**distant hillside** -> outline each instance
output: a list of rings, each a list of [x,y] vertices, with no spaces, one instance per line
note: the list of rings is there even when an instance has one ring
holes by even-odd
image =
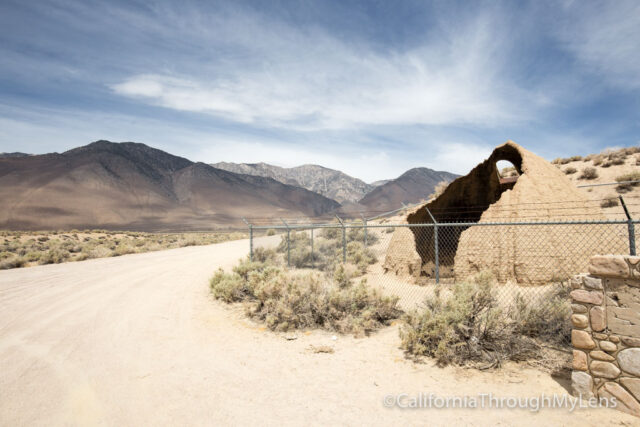
[[[460,176],[449,172],[437,171],[423,167],[410,169],[399,177],[375,188],[358,202],[364,209],[371,210],[392,210],[400,207],[402,203],[414,203],[427,198],[434,190],[436,185],[442,181],[451,181]]]
[[[31,155],[29,154],[20,152],[16,152],[6,153],[2,152],[4,153],[0,153],[0,158],[7,158],[26,157]]]
[[[3,202],[3,208],[0,212],[0,228],[20,229],[96,228],[139,230],[181,229],[209,229],[221,225],[240,224],[240,216],[272,216],[283,215],[318,216],[339,207],[337,202],[305,189],[281,183],[273,179],[238,174],[215,168],[203,163],[196,163],[138,143],[114,143],[107,141],[99,141],[64,153],[29,156],[0,158],[0,198]]]
[[[376,187],[358,179],[350,176],[342,172],[316,165],[306,165],[290,168],[284,168],[264,163],[249,164],[220,162],[210,165],[214,167],[232,172],[272,178],[285,184],[294,185],[316,192],[341,203],[358,201]]]

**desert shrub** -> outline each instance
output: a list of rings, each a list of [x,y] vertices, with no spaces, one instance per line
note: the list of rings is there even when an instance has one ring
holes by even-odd
[[[289,244],[291,249],[303,247],[310,246],[310,239],[306,232],[300,231],[302,232],[291,231],[289,237]],[[281,240],[277,248],[278,252],[287,252],[287,235],[286,233],[281,236]]]
[[[180,242],[179,246],[182,247],[187,247],[194,246],[198,245],[198,243],[195,239],[191,238],[190,239],[184,240]]]
[[[264,263],[266,262],[275,263],[277,255],[276,251],[273,249],[267,249],[263,247],[256,247],[253,252],[253,258],[255,261]]]
[[[617,152],[610,153],[608,157],[608,161],[613,165],[620,165],[624,164],[627,156],[626,152],[623,150],[621,150]]]
[[[64,262],[69,256],[69,253],[64,251],[57,248],[53,248],[44,253],[40,258],[39,261],[40,264],[55,264]]]
[[[313,258],[310,248],[304,248],[298,247],[291,250],[290,257],[291,266],[298,268],[303,268],[311,266],[313,262]]]
[[[136,251],[135,247],[129,246],[129,244],[119,244],[113,251],[111,255],[111,256],[115,257],[129,254],[136,253]]]
[[[601,201],[600,206],[603,208],[618,206],[619,202],[618,198],[615,196],[611,196]]]
[[[364,245],[359,242],[351,242],[347,244],[346,253],[347,257],[347,262],[356,266],[361,273],[364,274],[368,266],[375,263],[377,260],[375,256],[372,251],[364,247]]]
[[[632,172],[617,176],[615,179],[616,182],[635,181],[640,181],[640,171],[636,171]],[[633,183],[634,186],[640,185],[640,183]]]
[[[395,227],[389,227],[385,228],[385,233],[390,234],[388,233],[393,233],[395,231]]]
[[[32,252],[26,252],[28,253],[24,256],[26,261],[27,262],[35,262],[39,260],[42,255],[40,252],[34,251],[30,251]]]
[[[598,177],[598,173],[596,169],[592,167],[587,167],[583,169],[581,175],[577,178],[581,179],[592,180],[597,178]]]
[[[228,303],[239,301],[241,301],[247,296],[248,290],[244,285],[246,281],[237,273],[231,274],[227,274],[220,268],[214,275],[210,281],[210,287],[213,295],[216,299],[220,299]]]
[[[571,326],[569,320],[571,309],[569,293],[570,289],[566,284],[556,284],[539,296],[537,300],[526,299],[519,292],[516,296],[515,301],[508,316],[514,321],[515,333],[529,337],[541,339],[546,342],[561,345],[571,341]]]
[[[424,308],[409,312],[404,316],[405,323],[400,329],[401,346],[410,356],[432,356],[442,365],[451,363],[460,364],[471,362],[487,362],[495,366],[505,359],[520,360],[533,356],[536,345],[531,339],[516,333],[515,325],[498,306],[496,299],[492,290],[493,278],[490,274],[481,273],[469,282],[454,284],[450,297],[444,298],[439,289],[433,297],[427,298]]]
[[[335,282],[339,287],[343,288],[351,285],[352,274],[346,269],[343,263],[337,265],[333,273],[333,278]]]
[[[233,273],[216,272],[210,282],[211,290],[215,298],[228,302],[247,302],[246,312],[250,317],[264,322],[270,329],[280,331],[308,328],[320,328],[358,335],[377,329],[400,315],[397,305],[397,298],[383,297],[375,290],[367,288],[364,281],[357,285],[346,284],[342,287],[330,281],[322,273],[312,272],[298,274],[262,263],[249,263],[245,261],[243,267],[239,269],[235,268]]]
[[[269,236],[272,236],[276,234],[276,233],[275,229],[268,229],[266,233],[268,237]]]
[[[309,266],[313,261],[310,244],[310,238],[306,232],[299,232],[291,231],[289,240],[291,265],[300,268]],[[284,254],[285,258],[287,257],[287,236],[285,233],[281,238],[281,240],[276,250],[279,252]]]
[[[0,270],[10,269],[23,267],[26,263],[25,259],[19,256],[18,257],[14,257],[5,259],[1,261],[0,262]]]
[[[347,232],[347,242],[357,241],[358,242],[364,242],[364,228],[361,228],[349,228]],[[367,233],[367,245],[378,243],[378,236],[369,229]]]
[[[77,261],[82,261],[88,259],[89,259],[89,255],[86,253],[79,253],[75,258],[74,260]]]
[[[249,274],[255,271],[261,271],[271,265],[270,263],[254,261],[250,261],[248,257],[239,262],[236,266],[233,267],[233,273],[239,275],[243,280],[247,280]]]
[[[107,257],[111,256],[111,250],[110,250],[104,246],[100,245],[89,250],[87,254],[89,258],[98,258]]]
[[[331,240],[341,238],[342,234],[342,230],[339,226],[334,228],[323,228],[319,233],[321,237]]]
[[[602,164],[604,160],[604,156],[600,154],[601,155],[595,155],[593,158],[593,164],[594,166],[598,166]]]
[[[564,171],[565,174],[570,175],[568,174],[573,174],[577,172],[577,169],[574,167],[567,167]]]
[[[578,161],[582,160],[582,156],[576,155],[578,156],[573,156],[568,159],[572,162],[577,161]]]
[[[616,177],[615,180],[619,183],[616,187],[616,191],[619,193],[625,193],[632,190],[634,186],[640,185],[640,183],[634,182],[626,182],[629,181],[636,181],[640,180],[640,172],[632,172],[630,173],[624,174]]]

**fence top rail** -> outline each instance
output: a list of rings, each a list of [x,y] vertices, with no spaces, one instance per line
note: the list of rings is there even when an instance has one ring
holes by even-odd
[[[583,225],[614,224],[625,225],[631,222],[635,224],[640,224],[640,220],[576,220],[572,221],[547,221],[513,222],[454,222],[403,224],[364,224],[360,222],[356,223],[329,223],[289,224],[288,226],[280,225],[253,225],[253,230],[260,229],[266,230],[271,229],[295,229],[328,228],[375,228],[404,227],[408,228],[431,227],[460,227],[483,226],[533,226],[556,225]]]
[[[605,186],[614,185],[629,184],[633,184],[640,183],[640,181],[636,180],[633,180],[629,181],[612,182],[608,183],[590,184],[588,184],[575,186],[578,188],[590,187]]]

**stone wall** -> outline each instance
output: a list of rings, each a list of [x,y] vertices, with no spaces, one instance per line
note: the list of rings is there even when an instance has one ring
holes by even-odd
[[[571,282],[572,314],[571,318],[572,326],[573,363],[572,382],[573,394],[585,398],[616,398],[620,410],[640,417],[640,256],[631,256],[608,255],[591,257],[589,268],[590,274],[582,274],[574,277]]]

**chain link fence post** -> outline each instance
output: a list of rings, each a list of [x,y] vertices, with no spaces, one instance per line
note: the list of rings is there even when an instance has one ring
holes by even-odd
[[[242,219],[247,225],[249,229],[250,253],[250,262],[254,261],[253,260],[253,226],[243,217]]]
[[[624,200],[621,194],[619,197],[627,219],[628,232],[629,244],[629,249],[630,255],[635,256],[636,254],[635,231],[635,227],[632,218],[624,201]]]
[[[346,263],[346,229],[344,224],[342,220],[336,214],[336,217],[340,223],[342,227],[342,239],[343,257],[343,263]]]
[[[435,268],[435,278],[436,284],[439,284],[439,252],[438,227],[437,222],[435,218],[431,213],[429,209],[425,205],[425,208],[432,220],[434,224],[433,228],[434,232],[434,252],[435,258],[434,256]]]

